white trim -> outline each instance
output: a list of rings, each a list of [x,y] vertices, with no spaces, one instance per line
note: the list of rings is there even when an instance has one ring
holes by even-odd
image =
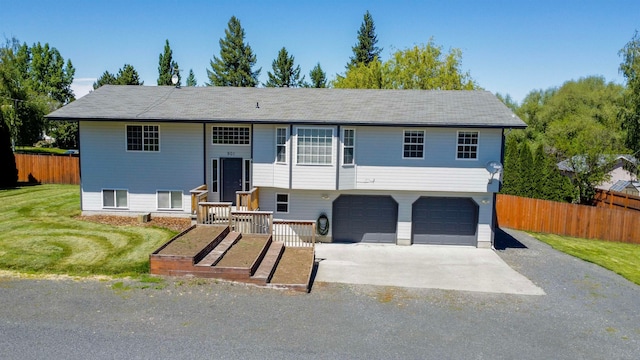
[[[355,166],[356,160],[355,154],[356,142],[356,129],[352,127],[345,127],[347,128],[342,128],[341,135],[341,147],[342,145],[341,157],[340,161],[343,167],[351,167]],[[352,145],[348,147],[353,149],[352,158],[352,162],[350,163],[344,163],[345,150],[347,147],[345,144],[345,131],[353,131],[353,145]]]
[[[251,126],[247,125],[230,125],[220,124],[216,124],[211,126],[211,132],[210,141],[211,145],[216,146],[251,146],[252,142],[252,135]],[[214,128],[244,128],[248,129],[248,143],[246,144],[240,144],[218,143],[214,143],[213,140]]]
[[[406,129],[402,129],[402,159],[405,160],[421,160],[425,158],[426,144],[426,132],[424,129],[408,128],[404,128]],[[423,138],[422,147],[422,156],[420,157],[405,157],[405,145],[408,145],[405,141],[406,133],[407,131],[422,132],[422,140]]]
[[[184,192],[181,190],[173,190],[157,189],[156,192],[156,209],[160,211],[183,211],[184,209]],[[172,203],[172,193],[180,193],[180,205],[179,207],[175,207],[161,208],[159,204],[159,193],[161,192],[168,192],[169,194],[169,204],[171,207]]]
[[[290,194],[288,193],[276,193],[275,196],[275,203],[274,210],[275,213],[284,214],[288,214],[290,211]],[[278,211],[278,204],[286,204],[287,208],[287,210],[286,212],[280,211]],[[278,196],[280,195],[286,195],[287,197],[287,201],[285,202],[279,202],[278,200]]]
[[[125,123],[125,130],[124,134],[125,136],[125,151],[135,153],[160,153],[161,149],[161,128],[159,124],[149,123],[143,123],[145,124],[137,123]],[[138,126],[142,127],[142,150],[128,150],[128,126]],[[158,150],[144,150],[144,126],[156,126],[158,134]]]
[[[454,154],[456,162],[457,161],[478,161],[479,157],[480,133],[478,130],[457,130],[456,134],[455,143]],[[477,144],[470,146],[475,146],[476,148],[475,152],[476,156],[475,158],[459,158],[458,155],[458,147],[460,144],[458,143],[459,139],[459,135],[461,132],[464,133],[476,133],[477,137]]]
[[[295,145],[296,149],[295,158],[295,165],[308,166],[323,166],[327,167],[334,166],[335,162],[334,161],[335,157],[334,150],[334,140],[336,137],[335,131],[335,127],[321,126],[297,126],[295,129]],[[298,132],[301,130],[307,130],[305,129],[315,130],[313,129],[322,130],[331,130],[331,141],[330,148],[331,152],[330,156],[331,162],[329,163],[307,163],[298,161],[299,151],[299,147],[298,143],[299,139]]]
[[[103,209],[109,209],[128,210],[129,208],[129,194],[128,189],[120,188],[102,188],[100,193],[101,197],[101,204]],[[114,195],[114,206],[105,206],[104,201],[104,192],[107,191],[112,191]],[[126,205],[124,206],[117,206],[117,191],[125,191],[126,193]]]
[[[289,127],[280,127],[280,126],[275,128],[275,163],[278,164],[286,164],[288,163],[289,151],[289,142],[290,138],[289,131]],[[282,129],[286,130],[285,131],[285,141],[283,145],[279,144],[278,143],[278,130]],[[284,146],[285,150],[285,160],[283,161],[278,161],[278,147],[280,146]]]

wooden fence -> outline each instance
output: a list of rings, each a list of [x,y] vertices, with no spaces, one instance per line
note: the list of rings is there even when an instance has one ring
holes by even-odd
[[[498,194],[496,202],[496,210],[498,226],[536,232],[540,232],[577,237],[640,244],[640,213],[633,211],[621,209],[613,209],[590,206],[570,204]]]
[[[595,198],[595,205],[599,207],[604,207],[612,209],[614,208],[621,209],[625,209],[637,211],[640,211],[640,196],[629,195],[625,193],[608,191],[604,190],[597,190]]]
[[[18,171],[18,182],[31,182],[53,184],[80,184],[79,157],[68,155],[46,155],[24,154],[14,154]]]

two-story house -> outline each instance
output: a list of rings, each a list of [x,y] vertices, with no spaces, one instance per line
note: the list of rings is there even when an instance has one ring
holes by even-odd
[[[493,95],[485,91],[348,90],[338,89],[198,87],[104,86],[82,98],[48,115],[48,119],[78,121],[80,130],[81,204],[83,213],[152,213],[158,215],[187,216],[191,214],[190,190],[205,184],[209,201],[235,201],[236,192],[259,188],[259,210],[272,212],[275,219],[315,220],[324,214],[329,224],[325,240],[357,242],[366,241],[406,244],[450,244],[490,247],[493,241],[494,195],[499,190],[500,166],[506,128],[522,128],[527,126]]]

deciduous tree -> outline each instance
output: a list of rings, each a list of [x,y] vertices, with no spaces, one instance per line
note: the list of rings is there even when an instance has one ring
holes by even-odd
[[[228,23],[228,27],[225,31],[225,37],[220,39],[219,43],[220,47],[220,58],[215,56],[210,62],[211,70],[207,69],[209,81],[208,86],[224,86],[253,87],[258,84],[258,79],[261,69],[252,70],[256,63],[257,59],[248,43],[245,43],[245,32],[237,18],[233,15]]]
[[[627,81],[627,88],[624,97],[624,106],[621,110],[619,116],[626,131],[625,144],[635,155],[640,154],[640,37],[637,30],[631,40],[618,53],[623,59],[619,69]]]
[[[273,73],[268,71],[268,81],[263,85],[266,87],[299,87],[304,81],[304,77],[300,78],[301,69],[299,65],[295,66],[295,61],[294,56],[288,53],[284,46],[279,52],[277,58],[272,63]]]

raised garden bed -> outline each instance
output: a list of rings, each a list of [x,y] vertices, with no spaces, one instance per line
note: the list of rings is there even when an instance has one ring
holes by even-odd
[[[267,244],[269,237],[265,235],[253,235],[243,234],[241,239],[232,247],[229,250],[216,265],[217,267],[248,268],[253,266],[256,260]]]
[[[224,226],[204,226],[193,227],[188,231],[178,235],[163,248],[156,253],[160,255],[166,255],[192,257],[196,256],[224,231],[228,228]]]
[[[271,280],[271,284],[276,285],[308,285],[314,262],[314,253],[313,248],[309,247],[300,248],[298,247],[286,247],[274,274]]]

